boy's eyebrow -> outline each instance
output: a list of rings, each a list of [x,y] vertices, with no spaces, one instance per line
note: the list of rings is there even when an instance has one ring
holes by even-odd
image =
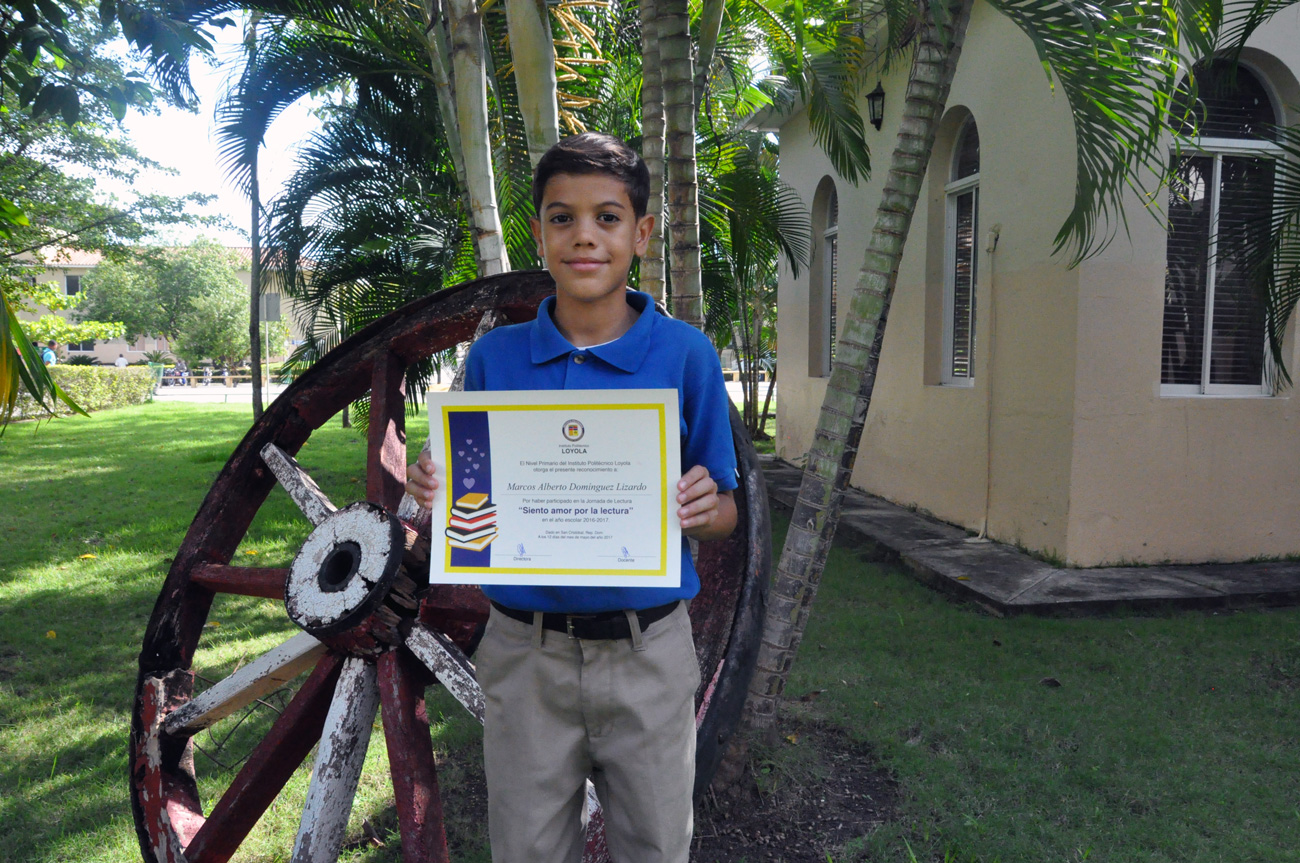
[[[598,208],[604,208],[615,207],[621,209],[627,209],[622,203],[614,199],[602,202],[597,205]],[[563,201],[552,201],[543,208],[547,211],[557,207],[566,208],[570,208],[570,205]]]

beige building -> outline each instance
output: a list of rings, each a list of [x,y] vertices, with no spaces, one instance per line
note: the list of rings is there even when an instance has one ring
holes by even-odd
[[[75,295],[81,291],[83,278],[103,259],[99,253],[74,250],[59,250],[53,253],[47,252],[47,261],[43,269],[32,274],[37,284],[52,283],[65,295]],[[90,355],[101,363],[110,365],[122,354],[131,362],[143,361],[145,352],[168,349],[167,339],[163,338],[144,338],[132,343],[122,338],[110,340],[96,340],[59,346],[66,357]],[[289,327],[290,346],[301,343],[303,336],[289,303],[282,304],[280,293],[266,293],[262,309],[276,310]],[[252,247],[226,247],[238,257],[237,276],[246,288],[251,286]],[[36,313],[19,313],[20,320],[30,320],[41,314],[49,314],[48,309],[39,306]],[[69,319],[74,319],[75,310],[61,310],[57,314]],[[284,357],[271,357],[276,362]]]
[[[898,279],[874,396],[851,484],[903,505],[916,506],[948,522],[1082,566],[1121,563],[1225,561],[1300,554],[1300,408],[1294,388],[1279,388],[1266,354],[1262,317],[1231,252],[1208,256],[1211,224],[1230,225],[1272,206],[1272,165],[1281,153],[1258,132],[1262,123],[1300,121],[1300,9],[1287,9],[1253,39],[1235,90],[1203,88],[1206,133],[1195,152],[1182,156],[1178,196],[1169,207],[1171,229],[1145,214],[1137,197],[1128,203],[1130,237],[1121,232],[1104,253],[1073,269],[1051,247],[1074,198],[1075,156],[1071,119],[1063,94],[1050,90],[1031,43],[1007,18],[977,3]],[[782,278],[779,291],[778,456],[797,461],[811,441],[824,391],[837,312],[855,284],[885,171],[856,187],[839,178],[809,133],[806,111],[798,110],[780,120],[781,174],[811,205],[817,247],[811,272]],[[886,164],[902,104],[906,65],[882,82],[886,95],[883,131],[866,130],[877,167]],[[1292,320],[1285,348],[1286,365],[1300,382],[1300,358]]]

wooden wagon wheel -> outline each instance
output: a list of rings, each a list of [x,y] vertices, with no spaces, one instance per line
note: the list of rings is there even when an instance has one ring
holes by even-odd
[[[482,720],[482,700],[467,655],[488,609],[478,588],[427,586],[427,535],[422,538],[409,520],[399,518],[405,478],[404,373],[409,365],[470,338],[484,313],[493,310],[511,322],[529,321],[554,285],[543,272],[514,272],[469,283],[414,302],[357,333],[287,388],[241,441],[209,490],[171,566],[146,632],[140,658],[130,740],[131,800],[143,857],[151,863],[213,863],[228,860],[318,741],[315,765],[292,858],[296,862],[337,860],[375,715],[382,713],[405,863],[448,860],[423,689],[436,678]],[[698,758],[696,793],[706,788],[721,755],[721,744],[736,727],[757,650],[771,555],[765,488],[752,447],[733,408],[732,422],[743,479],[737,497],[741,524],[729,540],[700,545],[702,591],[691,607],[703,681],[697,694]],[[195,696],[192,662],[214,595],[221,592],[279,599],[302,632]],[[195,775],[192,736],[308,670],[308,677],[204,818]],[[365,501],[336,509],[292,457],[314,430],[369,390],[371,398]],[[257,511],[278,480],[315,528],[289,569],[243,568],[229,563]],[[589,832],[587,860],[604,858],[599,827]]]

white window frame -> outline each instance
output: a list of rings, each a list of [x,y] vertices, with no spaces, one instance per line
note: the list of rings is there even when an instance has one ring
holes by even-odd
[[[99,340],[91,339],[80,342],[71,342],[66,345],[66,348],[69,353],[93,353],[95,343]],[[83,348],[80,346],[86,342],[90,342],[92,346],[89,348]]]
[[[1267,333],[1259,348],[1264,358],[1261,384],[1214,384],[1210,382],[1210,368],[1212,348],[1215,285],[1222,160],[1223,156],[1264,157],[1279,162],[1284,156],[1284,151],[1273,142],[1255,139],[1205,137],[1197,140],[1193,147],[1173,153],[1174,157],[1206,156],[1213,158],[1213,170],[1209,192],[1211,207],[1207,256],[1206,284],[1201,379],[1201,384],[1180,384],[1160,383],[1160,397],[1211,397],[1246,398],[1272,397],[1276,390],[1276,368],[1267,346]],[[1275,172],[1274,203],[1277,198],[1277,173]]]
[[[973,174],[951,182],[944,186],[946,202],[945,227],[943,318],[943,354],[941,376],[941,385],[973,388],[975,381],[974,368],[975,318],[973,314],[970,327],[971,339],[971,367],[969,376],[960,376],[952,374],[955,304],[957,222],[957,198],[968,191],[973,192],[973,205],[972,254],[975,265],[975,275],[971,288],[973,298],[978,286],[979,189],[980,171]],[[964,126],[956,139],[959,146],[965,133]]]

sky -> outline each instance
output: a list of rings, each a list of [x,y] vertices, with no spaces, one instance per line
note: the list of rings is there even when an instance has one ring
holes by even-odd
[[[165,241],[187,242],[202,234],[228,245],[249,245],[250,207],[248,199],[225,179],[218,162],[214,116],[218,100],[236,73],[242,28],[235,26],[216,32],[217,59],[224,62],[216,69],[204,60],[194,60],[190,73],[201,104],[196,114],[166,106],[155,116],[132,110],[123,123],[140,153],[179,172],[174,177],[157,171],[141,174],[134,183],[137,191],[177,195],[197,191],[218,196],[203,212],[224,215],[235,227],[227,229],[179,227],[162,234]],[[278,193],[293,170],[296,146],[320,126],[305,98],[287,109],[271,126],[258,162],[263,205]],[[100,191],[122,197],[124,186],[102,181]]]

